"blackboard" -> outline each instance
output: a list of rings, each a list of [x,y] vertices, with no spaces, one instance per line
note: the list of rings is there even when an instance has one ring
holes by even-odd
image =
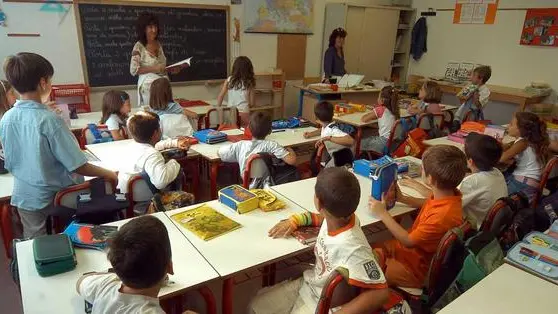
[[[159,40],[162,45],[169,65],[193,56],[191,67],[183,70],[177,75],[169,75],[172,82],[202,81],[226,78],[228,67],[228,6],[195,6],[165,3],[132,3],[114,1],[112,4],[81,1],[75,6],[83,63],[86,82],[92,87],[135,85],[138,78],[130,74],[130,60],[133,47],[137,41],[136,22],[139,15],[143,12],[150,12],[159,18]]]

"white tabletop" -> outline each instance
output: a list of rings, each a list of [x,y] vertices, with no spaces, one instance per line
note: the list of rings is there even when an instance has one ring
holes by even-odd
[[[306,127],[304,128],[290,129],[280,132],[273,133],[266,137],[266,140],[270,140],[275,141],[283,147],[289,147],[307,144],[314,143],[320,138],[318,137],[307,139],[303,138],[303,133],[318,130],[313,127]],[[220,147],[223,147],[232,144],[232,142],[228,141],[216,144],[209,144],[201,143],[191,146],[191,149],[197,152],[207,159],[212,160],[219,160],[217,153]],[[232,130],[222,131],[229,135],[239,135],[244,133],[239,129]]]
[[[441,314],[491,314],[495,313],[518,314],[530,313],[545,314],[552,314],[557,313],[556,297],[558,294],[558,286],[509,265],[504,264],[474,286],[439,312]]]
[[[423,141],[423,144],[427,146],[448,145],[454,146],[462,150],[464,150],[464,144],[459,143],[448,139],[446,135],[445,137],[442,137]],[[516,139],[506,134],[503,140],[503,144],[507,144],[512,142]]]
[[[361,119],[364,115],[372,111],[367,108],[365,112],[358,112],[350,114],[346,114],[337,116],[334,116],[334,120],[340,122],[349,124],[353,126],[360,127],[376,124],[378,120],[372,120],[368,122],[362,122]],[[405,117],[409,117],[414,115],[409,114],[406,109],[400,108],[400,117],[404,118]],[[449,105],[443,105],[442,111],[449,111],[457,109],[457,106]]]
[[[211,201],[206,204],[242,225],[239,229],[207,241],[201,239],[171,219],[175,224],[223,278],[240,272],[296,254],[309,248],[293,238],[283,239],[273,239],[268,236],[268,231],[277,223],[293,214],[303,211],[303,209],[278,195],[278,199],[285,200],[287,208],[279,211],[271,212],[264,212],[258,209],[244,214],[238,214],[224,205],[220,204],[217,200]],[[193,206],[166,212],[168,217],[178,213],[198,207],[199,204]]]
[[[102,112],[100,111],[95,111],[93,112],[83,113],[79,113],[78,115],[78,119],[71,119],[70,122],[70,129],[73,130],[80,130],[84,128],[89,124],[99,124],[100,121],[102,117]],[[134,113],[142,110],[143,109],[137,107],[133,107],[130,112]]]
[[[308,211],[317,212],[314,203],[314,188],[317,180],[314,176],[314,178],[307,179],[271,187],[271,189],[292,201]],[[371,214],[368,208],[368,200],[371,193],[372,184],[371,179],[355,174],[359,182],[361,190],[361,194],[356,213],[360,221],[362,226],[370,225],[380,221],[379,219]],[[395,206],[391,209],[389,211],[392,216],[399,216],[417,210],[404,204],[397,202]],[[416,197],[420,197],[420,194],[411,188],[400,186],[402,192]]]
[[[5,200],[10,198],[12,194],[14,182],[14,177],[9,173],[5,174],[0,175],[0,200]]]
[[[75,284],[83,273],[94,271],[104,272],[111,267],[104,252],[87,249],[76,249],[77,267],[72,271],[49,277],[40,277],[37,272],[34,263],[32,245],[32,239],[17,244],[17,253],[23,305],[25,314],[38,313],[84,313],[84,299],[77,294]],[[159,297],[174,295],[179,292],[196,287],[219,277],[217,273],[171,222],[164,213],[153,214],[162,221],[167,228],[171,244],[174,274],[169,277],[175,283],[168,286],[163,287],[159,294]],[[122,225],[129,220],[122,220],[108,225]]]

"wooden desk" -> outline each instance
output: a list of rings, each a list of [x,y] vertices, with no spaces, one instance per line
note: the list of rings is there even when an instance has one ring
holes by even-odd
[[[210,191],[211,199],[217,199],[217,173],[218,167],[221,161],[217,153],[218,153],[219,148],[233,144],[228,141],[217,144],[209,144],[201,143],[191,146],[191,150],[198,152],[203,158],[209,161],[210,165]],[[291,147],[314,143],[320,138],[318,137],[307,139],[303,137],[304,132],[309,132],[317,129],[313,127],[304,127],[306,128],[301,128],[289,130],[282,132],[273,133],[266,137],[267,140],[275,141],[283,147]],[[243,131],[237,129],[224,131],[227,135],[236,135],[243,134]]]
[[[280,195],[276,195],[287,204],[287,208],[279,211],[269,212],[264,212],[258,209],[244,214],[238,214],[221,204],[216,200],[205,203],[214,209],[242,225],[242,227],[224,235],[207,241],[201,239],[170,218],[175,214],[196,208],[201,204],[166,212],[168,217],[213,267],[221,277],[226,278],[223,283],[222,309],[224,314],[232,314],[233,296],[233,275],[255,268],[271,264],[277,261],[297,254],[306,250],[310,250],[310,247],[302,244],[294,238],[280,239],[273,239],[268,236],[268,231],[281,220],[286,219],[291,215],[304,210]]]
[[[84,313],[84,299],[76,293],[76,283],[83,273],[94,271],[102,272],[111,267],[105,252],[87,249],[76,249],[77,267],[72,271],[49,277],[39,277],[35,267],[32,246],[33,239],[16,244],[22,299],[24,312],[29,314],[38,313]],[[159,298],[166,299],[182,294],[188,290],[197,288],[212,280],[216,279],[220,276],[190,242],[186,240],[182,234],[164,213],[157,213],[153,215],[161,220],[166,226],[171,244],[174,274],[169,277],[175,283],[162,288],[159,294]],[[120,226],[130,220],[122,220],[108,225]]]
[[[312,121],[315,120],[314,113],[314,106],[317,102],[321,101],[330,96],[340,95],[341,99],[358,103],[371,105],[376,102],[380,89],[374,88],[365,88],[361,90],[347,89],[340,88],[338,91],[320,91],[309,88],[305,86],[295,85],[294,87],[300,90],[299,93],[299,102],[298,115]],[[305,94],[309,95],[311,99],[305,103]]]
[[[490,95],[489,100],[511,103],[519,105],[522,112],[527,105],[541,102],[549,94],[543,95],[536,95],[525,92],[523,89],[503,86],[486,84],[490,90]],[[442,92],[455,95],[468,83],[458,84],[445,81],[435,81],[441,88]]]
[[[558,286],[548,282],[512,266],[504,264],[478,283],[439,312],[441,314],[492,314],[496,313],[517,314],[533,313],[542,314],[553,314],[557,312],[556,299],[555,299],[558,294]]]
[[[378,120],[372,120],[368,122],[362,122],[361,120],[364,115],[372,111],[367,108],[365,112],[358,112],[350,114],[345,114],[334,116],[334,120],[336,121],[354,126],[357,130],[355,138],[355,155],[358,157],[360,154],[360,145],[362,138],[363,127],[372,126],[377,124]],[[400,117],[403,118],[414,116],[413,114],[409,114],[406,109],[400,108]],[[442,111],[453,111],[457,109],[457,106],[447,105],[443,105]]]
[[[307,179],[271,187],[272,190],[300,206],[306,210],[317,213],[314,203],[314,188],[317,180],[315,177]],[[371,193],[372,184],[371,179],[355,174],[358,180],[361,190],[361,194],[356,213],[363,227],[380,222],[379,219],[371,214],[368,208],[368,200]],[[389,210],[390,214],[395,217],[403,215],[416,210],[416,208],[412,208],[401,203],[396,203],[395,207]],[[405,193],[420,198],[420,194],[411,188],[400,186],[401,190]],[[421,160],[413,157],[408,156],[405,158],[410,158],[416,162],[421,164]]]
[[[423,144],[427,146],[448,145],[454,146],[462,150],[464,150],[464,144],[459,143],[448,139],[446,135],[445,137],[442,137],[423,141]],[[511,143],[511,142],[515,141],[515,138],[508,135],[505,135],[503,142],[505,144]]]

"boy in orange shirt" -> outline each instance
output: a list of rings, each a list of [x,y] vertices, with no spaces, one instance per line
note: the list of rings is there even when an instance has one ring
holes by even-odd
[[[462,224],[462,196],[457,187],[464,177],[467,170],[466,158],[463,152],[455,147],[447,145],[431,147],[423,156],[422,170],[422,178],[425,183],[432,188],[432,193],[427,200],[415,198],[403,194],[397,188],[397,199],[401,202],[421,209],[413,225],[408,231],[398,224],[387,211],[384,201],[378,201],[371,197],[369,201],[369,207],[373,215],[381,220],[395,238],[378,246],[374,251],[384,271],[388,285],[411,288],[422,288],[433,256],[437,249],[439,243],[447,231]]]

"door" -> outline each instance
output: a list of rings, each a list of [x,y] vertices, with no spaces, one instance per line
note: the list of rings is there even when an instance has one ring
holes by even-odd
[[[361,53],[361,41],[363,34],[363,29],[365,13],[365,8],[361,7],[349,6],[347,10],[346,25],[347,36],[345,40],[344,52],[345,56],[345,67],[347,72],[355,74],[360,73],[359,68]]]

